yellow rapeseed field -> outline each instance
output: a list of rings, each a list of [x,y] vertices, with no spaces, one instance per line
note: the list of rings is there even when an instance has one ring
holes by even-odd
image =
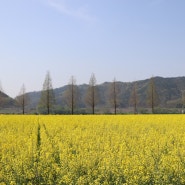
[[[12,185],[17,184],[34,185],[38,184],[49,185],[69,185],[84,185],[116,184],[135,185],[178,185],[185,184],[185,115],[122,115],[118,116],[106,115],[86,116],[82,115],[74,116],[32,116],[0,115],[0,185]]]

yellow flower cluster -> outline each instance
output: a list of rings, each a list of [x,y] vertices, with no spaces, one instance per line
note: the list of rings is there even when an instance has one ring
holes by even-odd
[[[124,115],[116,116],[110,115],[86,116],[82,115],[74,116],[26,116],[0,115],[0,185],[18,184],[33,185],[38,184],[49,185],[64,184],[78,185],[88,184],[92,185],[109,184],[122,185],[120,184],[131,185],[156,185],[169,184],[178,185],[185,184],[185,115]]]

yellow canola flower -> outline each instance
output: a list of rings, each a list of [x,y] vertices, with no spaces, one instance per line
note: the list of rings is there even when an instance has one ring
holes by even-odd
[[[140,184],[178,184],[180,185],[185,183],[185,147],[185,115],[119,115],[115,116],[111,115],[98,115],[94,116],[90,115],[66,116],[37,116],[29,115],[25,116],[9,115],[0,115],[0,180],[1,184],[71,184],[125,184],[129,185]]]

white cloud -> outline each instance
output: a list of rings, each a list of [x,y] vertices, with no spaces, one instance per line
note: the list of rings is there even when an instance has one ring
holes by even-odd
[[[61,13],[65,15],[73,17],[86,21],[95,21],[95,18],[91,15],[89,14],[87,6],[80,6],[76,8],[73,8],[66,3],[66,1],[62,0],[48,0],[48,5],[53,8],[60,12]]]

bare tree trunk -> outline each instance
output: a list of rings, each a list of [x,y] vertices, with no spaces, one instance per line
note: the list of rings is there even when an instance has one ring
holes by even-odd
[[[25,114],[25,108],[29,101],[29,98],[27,94],[26,93],[26,89],[24,84],[23,84],[20,91],[19,96],[16,97],[16,100],[20,106],[22,111],[22,114]]]
[[[68,87],[67,88],[65,92],[65,100],[67,105],[70,109],[72,115],[74,114],[75,108],[77,104],[79,98],[78,97],[78,92],[76,84],[76,79],[72,76],[71,76]]]
[[[116,94],[117,96],[116,89],[116,82],[115,81],[113,82],[114,86],[114,113],[116,116],[117,112],[117,101]]]
[[[23,107],[23,112],[21,113],[25,114],[25,96],[23,94],[23,105],[22,109]]]
[[[117,109],[120,102],[119,101],[120,87],[118,83],[118,81],[117,83],[115,77],[114,79],[110,86],[109,95],[109,101],[114,110],[114,114],[116,115],[117,113]]]
[[[50,96],[49,89],[47,91],[47,113],[50,114],[50,102],[49,104],[50,100]]]
[[[89,86],[87,90],[86,99],[85,99],[87,104],[92,108],[92,114],[95,114],[95,107],[98,101],[98,94],[96,84],[96,79],[94,74],[92,73],[89,83]]]
[[[71,89],[71,113],[73,116],[74,112],[74,82],[72,80]]]
[[[148,102],[150,107],[151,105],[152,114],[156,113],[155,112],[155,105],[156,107],[159,103],[159,99],[155,86],[154,80],[153,76],[150,80],[149,84],[148,95]]]
[[[132,93],[131,94],[130,103],[133,105],[134,109],[134,114],[137,114],[138,110],[137,109],[138,104],[137,106],[138,102],[137,88],[136,82],[133,87]]]
[[[41,96],[40,101],[38,107],[39,112],[44,113],[50,114],[55,101],[54,93],[52,85],[52,82],[49,71],[48,71],[46,75],[45,80],[43,85],[43,89],[41,93]]]
[[[92,86],[92,94],[93,92],[92,97],[92,113],[95,114],[95,94],[94,90],[95,92],[95,88],[96,87]]]

